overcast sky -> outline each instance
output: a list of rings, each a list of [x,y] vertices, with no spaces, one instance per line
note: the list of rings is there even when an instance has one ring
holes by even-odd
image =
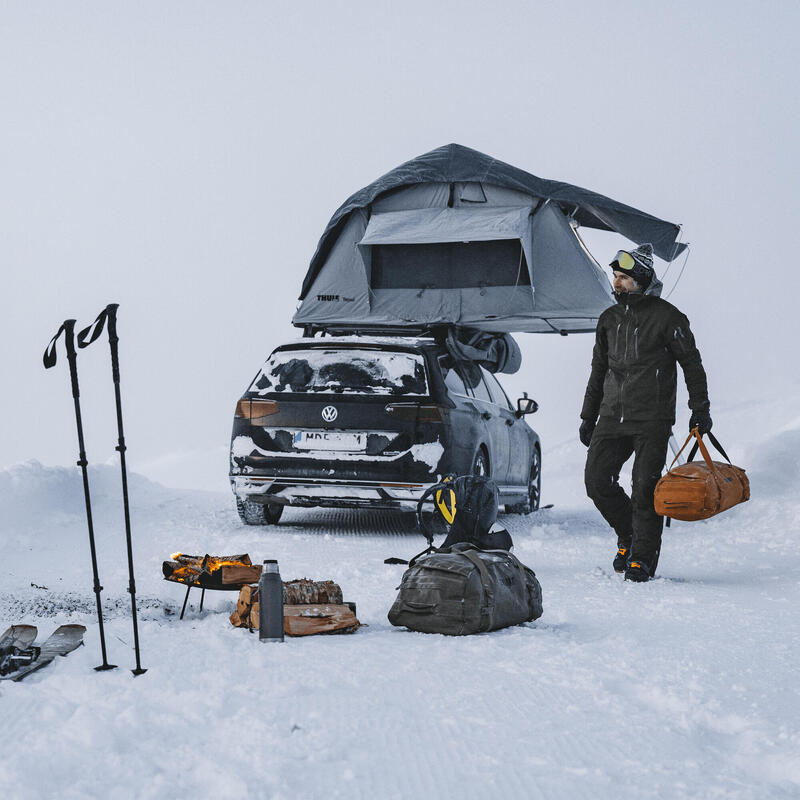
[[[77,449],[66,362],[45,372],[40,354],[64,317],[88,324],[107,302],[118,302],[122,387],[130,463],[134,468],[173,484],[224,488],[233,405],[271,348],[296,334],[290,323],[305,270],[328,218],[347,196],[399,163],[448,142],[460,142],[543,177],[573,182],[682,225],[693,248],[683,277],[670,299],[690,317],[709,375],[712,413],[755,398],[799,393],[795,229],[798,213],[798,3],[592,3],[344,2],[278,4],[247,2],[6,2],[0,4],[0,266],[4,279],[1,467],[35,458],[47,464],[74,464]],[[524,336],[524,369],[505,383],[514,394],[526,388],[542,405],[533,422],[547,447],[575,436],[593,337]],[[100,341],[79,358],[88,458],[103,462],[113,456],[116,434],[107,345]],[[611,235],[586,236],[598,260],[606,264],[620,243]],[[685,406],[678,411],[681,432],[689,419]]]

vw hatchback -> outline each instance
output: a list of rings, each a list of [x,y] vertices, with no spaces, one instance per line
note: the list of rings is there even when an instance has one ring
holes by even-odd
[[[230,479],[240,517],[247,524],[277,523],[285,506],[326,507],[414,508],[423,491],[449,473],[489,475],[498,483],[501,504],[509,511],[527,513],[539,507],[541,473],[541,449],[538,435],[526,423],[523,416],[536,410],[536,403],[525,396],[513,407],[495,376],[472,362],[457,364],[444,346],[432,339],[358,337],[308,338],[275,349],[236,405],[230,453]]]

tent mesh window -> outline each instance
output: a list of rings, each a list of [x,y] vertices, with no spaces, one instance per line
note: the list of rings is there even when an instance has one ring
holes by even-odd
[[[481,288],[489,286],[501,286],[530,285],[530,277],[520,239],[469,242],[451,242],[412,244],[376,244],[371,246],[371,286],[372,290],[389,289],[404,289],[424,287],[449,289],[456,288]]]

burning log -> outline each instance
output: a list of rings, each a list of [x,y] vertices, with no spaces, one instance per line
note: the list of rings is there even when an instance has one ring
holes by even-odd
[[[261,566],[252,564],[248,554],[242,554],[227,556],[194,556],[177,553],[162,564],[162,571],[166,580],[209,588],[243,584],[257,581],[261,573]]]

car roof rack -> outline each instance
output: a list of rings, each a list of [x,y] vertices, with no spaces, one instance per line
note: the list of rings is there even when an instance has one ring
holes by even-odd
[[[376,325],[358,326],[345,325],[341,326],[333,325],[303,325],[303,338],[313,338],[318,334],[333,336],[370,336],[432,338],[438,342],[444,342],[448,330],[451,326],[441,324],[433,325],[420,325],[404,327],[396,326],[380,326]]]

